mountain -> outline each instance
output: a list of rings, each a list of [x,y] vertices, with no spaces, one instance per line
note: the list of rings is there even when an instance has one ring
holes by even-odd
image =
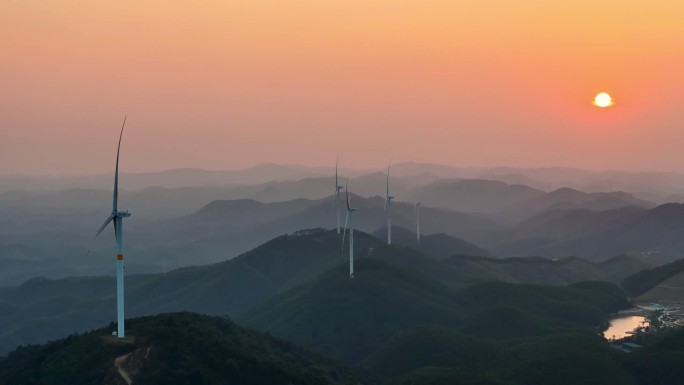
[[[393,226],[392,231],[392,241],[394,245],[406,246],[438,259],[443,259],[455,255],[481,256],[484,257],[495,257],[492,253],[463,239],[451,236],[443,233],[433,234],[421,234],[421,239],[418,243],[415,232],[399,226]],[[374,236],[384,241],[387,241],[387,227],[383,227],[373,232]]]
[[[635,297],[641,296],[658,288],[663,285],[677,288],[679,284],[665,284],[669,279],[677,280],[680,274],[684,272],[684,258],[671,263],[642,270],[624,279],[621,285],[630,296]],[[666,287],[658,291],[670,291]]]
[[[618,284],[627,277],[649,266],[638,258],[630,256],[617,256],[597,264],[577,257],[569,257],[558,259],[550,259],[539,257],[523,257],[501,258],[475,257],[462,255],[456,255],[443,259],[441,265],[448,271],[454,270],[460,273],[462,283],[476,283],[498,281],[517,283],[552,285],[566,285],[586,281],[605,281]]]
[[[241,199],[239,200],[218,200],[210,202],[192,214],[181,217],[163,221],[153,224],[154,232],[166,232],[171,234],[175,242],[183,240],[183,236],[187,235],[185,241],[197,239],[198,235],[202,237],[215,234],[227,234],[239,232],[298,214],[302,211],[321,203],[305,199],[300,199],[284,202],[264,203],[251,199]]]
[[[351,363],[359,363],[393,334],[404,328],[423,323],[432,323],[444,325],[454,325],[462,321],[454,296],[448,287],[414,273],[371,259],[360,259],[355,265],[355,277],[350,280],[346,267],[337,268],[323,275],[312,283],[295,288],[274,297],[237,318],[242,323],[301,344]]]
[[[118,340],[110,335],[111,326],[80,335],[75,335],[40,346],[30,346],[17,349],[0,362],[0,384],[76,384],[95,383],[108,385],[131,384],[284,384],[378,384],[374,377],[359,370],[349,368],[284,341],[239,326],[225,318],[203,316],[190,313],[175,313],[127,320],[128,334],[126,340]]]
[[[611,282],[620,283],[626,278],[640,271],[651,268],[654,266],[644,260],[644,257],[636,255],[626,254],[622,254],[606,260],[597,263],[597,267],[602,271],[606,280]]]
[[[387,352],[387,358],[395,357],[394,361],[384,360],[384,354],[370,362],[378,373],[393,373],[392,383],[404,385],[435,384],[501,385],[532,384],[574,385],[589,384],[595,385],[619,383],[642,385],[663,384],[684,385],[684,369],[681,364],[684,359],[684,351],[681,347],[684,340],[684,331],[680,330],[667,333],[656,343],[630,353],[624,353],[612,348],[603,340],[595,334],[577,331],[532,337],[500,343],[469,338],[452,331],[435,328],[421,328],[396,339]]]
[[[521,185],[509,185],[503,182],[488,180],[466,179],[468,180],[439,180],[421,188],[420,200],[427,203],[431,206],[442,207],[458,211],[473,213],[494,213],[521,202],[543,195],[545,192]]]
[[[429,184],[433,178],[450,179],[481,179],[499,181],[510,184],[522,184],[541,190],[548,191],[552,188],[567,187],[587,192],[622,191],[663,199],[667,196],[684,193],[684,175],[676,173],[614,171],[597,171],[558,167],[536,168],[488,167],[457,167],[435,164],[406,162],[394,164],[392,168],[392,175],[401,178],[415,178],[420,175],[433,177],[425,178]],[[240,170],[206,170],[189,168],[140,173],[122,173],[121,177],[128,189],[138,190],[150,187],[163,187],[167,188],[186,187],[223,186],[228,184],[243,185],[251,185],[284,180],[295,180],[334,175],[334,165],[318,167],[295,165],[284,165],[264,163]],[[112,174],[50,176],[12,175],[0,175],[0,193],[7,191],[35,191],[60,190],[73,188],[106,189],[111,188]],[[340,174],[351,177],[372,173],[376,170],[384,170],[385,166],[371,170],[357,170],[345,168],[340,168]],[[658,200],[664,204],[669,201]]]
[[[650,290],[638,296],[638,297],[633,300],[638,303],[657,303],[674,304],[678,307],[684,304],[684,271],[683,271],[661,282]]]
[[[543,286],[511,285],[494,283],[462,290],[457,293],[465,306],[468,321],[461,328],[448,328],[432,325],[421,325],[397,334],[364,362],[364,366],[401,384],[426,384],[453,383],[476,384],[523,384],[540,383],[563,384],[592,384],[611,383],[616,379],[629,379],[630,377],[615,351],[599,336],[591,330],[592,319],[625,301],[614,286],[591,283],[587,283],[546,291]],[[573,307],[570,314],[585,314],[578,318],[564,316],[565,306]],[[571,376],[562,374],[572,372]]]
[[[151,187],[173,188],[182,187],[199,187],[265,183],[270,181],[302,179],[308,177],[326,175],[331,175],[330,167],[321,168],[293,165],[284,165],[264,163],[240,170],[206,170],[194,168],[174,169],[154,172],[134,173],[121,172],[120,177],[121,184],[131,190],[139,190]],[[113,172],[104,174],[86,175],[41,176],[17,175],[6,175],[0,176],[0,192],[13,191],[35,191],[58,190],[74,188],[97,189],[110,189],[113,182]]]
[[[147,259],[167,262],[172,266],[182,266],[188,255],[192,255],[202,263],[210,263],[229,258],[255,247],[273,237],[301,228],[335,227],[335,210],[329,198],[313,201],[299,200],[266,204],[249,200],[213,202],[191,216],[162,221],[141,228],[130,236],[129,244],[148,242],[146,246],[140,253]],[[422,227],[427,234],[438,231],[467,239],[480,239],[491,232],[503,228],[495,222],[477,215],[466,214],[444,209],[424,207],[422,211],[423,219]],[[352,205],[360,209],[354,215],[355,229],[367,232],[373,231],[384,225],[383,201],[380,197],[368,198],[351,195]],[[397,226],[414,226],[413,204],[398,202],[393,205],[393,219]],[[346,212],[342,207],[341,220],[343,225]]]
[[[589,280],[605,280],[617,283],[626,276],[636,271],[626,268],[626,273],[622,276],[617,276],[618,279],[608,279],[611,273],[610,269],[603,269],[588,261],[574,257],[554,260],[538,257],[519,257],[500,259],[466,257],[468,256],[456,256],[445,259],[443,263],[480,282],[493,281],[501,281],[517,283],[529,283],[551,285],[569,284]]]
[[[191,311],[215,315],[235,315],[283,291],[309,283],[323,273],[336,268],[347,270],[347,259],[341,250],[341,238],[334,230],[312,229],[277,237],[231,260],[209,265],[183,268],[160,274],[131,274],[134,265],[127,265],[126,292],[127,316],[138,316],[175,311]],[[37,343],[75,332],[88,330],[113,319],[115,306],[114,278],[107,275],[58,279],[35,278],[15,287],[0,288],[0,320],[0,352],[4,352],[20,344]],[[568,265],[544,260],[512,262],[487,258],[456,256],[457,260],[439,259],[401,245],[387,246],[380,240],[361,231],[355,231],[355,255],[359,262],[366,258],[420,274],[427,279],[456,287],[499,279],[515,282],[541,282],[559,285],[597,278],[595,265],[578,263]]]
[[[177,186],[161,183],[164,187],[147,187],[141,190],[122,191],[121,206],[132,211],[133,215],[126,225],[127,251],[130,273],[165,272],[181,266],[212,263],[231,258],[255,247],[271,238],[300,228],[331,227],[335,224],[331,196],[332,176],[315,176],[329,169],[306,169],[312,176],[289,180],[283,167],[264,165],[258,169],[272,177],[282,171],[284,176],[264,183],[240,185],[219,172],[196,173],[192,170],[176,170],[195,186]],[[421,172],[424,235],[441,233],[468,241],[493,254],[504,256],[540,255],[553,258],[575,255],[598,260],[617,254],[649,250],[657,245],[657,239],[644,248],[617,243],[611,248],[595,239],[585,240],[595,229],[601,230],[602,213],[596,209],[633,204],[646,208],[648,204],[624,193],[604,193],[588,194],[564,188],[549,193],[519,185],[510,185],[499,181],[475,179],[441,179]],[[67,190],[28,190],[0,193],[0,264],[9,267],[0,273],[0,285],[13,285],[38,275],[53,278],[75,275],[111,274],[112,237],[103,237],[91,245],[93,230],[101,225],[111,201],[110,188],[75,188]],[[386,176],[383,171],[355,176],[352,181],[353,201],[363,209],[357,216],[359,228],[369,232],[384,226],[384,214],[380,209]],[[395,225],[408,228],[415,227],[413,207],[417,178],[397,172],[390,180],[390,186],[397,199],[395,206]],[[579,238],[561,235],[569,227],[562,223],[538,223],[556,212],[578,212],[585,208],[589,214],[582,225],[591,226]],[[680,256],[678,248],[664,248],[653,263],[664,263]],[[433,239],[430,243],[436,248],[426,253],[438,253],[438,243],[452,241]],[[176,172],[167,172],[149,180],[163,180]],[[122,186],[134,188],[143,185],[126,185],[122,176]],[[628,207],[614,210],[626,213]],[[639,237],[631,237],[625,242],[632,242]],[[569,217],[568,222],[583,220]],[[530,215],[536,216],[519,223]],[[620,233],[608,235],[619,238]],[[88,249],[94,251],[89,258]],[[461,209],[469,214],[451,209]]]
[[[649,264],[656,265],[666,263],[679,258],[684,252],[684,205],[672,203],[649,209],[630,207],[599,211],[583,209],[579,210],[550,210],[496,234],[487,242],[479,242],[499,255],[513,256],[528,255],[542,255],[553,258],[575,255],[590,260],[598,261],[610,256],[627,253],[643,253],[647,256]]]
[[[350,279],[343,268],[332,270],[309,284],[286,291],[251,309],[237,318],[242,323],[311,348],[350,363],[360,363],[367,359],[398,333],[423,325],[434,325],[459,330],[470,335],[500,333],[501,337],[512,338],[526,330],[533,335],[546,332],[546,328],[589,327],[598,324],[604,315],[630,305],[617,287],[609,284],[580,285],[572,287],[556,287],[494,283],[470,286],[458,291],[427,278],[372,258],[358,260],[355,278]],[[538,327],[528,324],[531,328],[519,329],[507,323],[514,321],[510,317],[494,316],[490,313],[513,307],[541,323]]]
[[[133,340],[120,343],[108,336],[115,325],[79,336],[74,336],[42,346],[21,347],[0,360],[0,383],[118,383],[115,361],[138,383],[222,383],[229,379],[235,383],[386,383],[409,384],[444,383],[494,384],[601,384],[616,381],[635,384],[668,383],[664,370],[680,371],[682,352],[679,342],[648,346],[636,361],[613,349],[596,331],[615,311],[631,306],[623,290],[606,282],[581,282],[566,286],[554,286],[492,282],[478,283],[499,262],[498,272],[512,279],[538,280],[542,277],[579,278],[581,268],[592,274],[601,269],[582,260],[552,261],[537,258],[499,259],[456,255],[442,260],[401,245],[386,246],[381,240],[359,231],[355,234],[358,247],[355,278],[349,279],[346,258],[340,252],[340,239],[335,231],[314,229],[276,238],[234,259],[214,265],[179,269],[166,274],[134,275],[126,277],[128,316],[188,310],[221,316],[230,315],[240,323],[270,334],[254,333],[221,318],[184,314],[168,314],[129,320],[127,329]],[[0,342],[4,352],[17,345],[62,337],[78,330],[87,331],[114,318],[114,280],[108,276],[57,280],[36,279],[14,288],[0,288]],[[351,369],[269,336],[271,334],[364,369]],[[620,255],[605,266],[631,266],[635,260]],[[367,371],[383,377],[379,380]]]
[[[662,384],[681,385],[684,372],[682,367],[684,334],[681,330],[667,333],[655,343],[628,354],[613,349],[597,335],[578,328],[519,338],[490,339],[465,334],[457,330],[433,325],[418,326],[396,335],[359,368],[347,366],[288,342],[242,327],[223,317],[211,317],[188,313],[173,313],[127,320],[129,334],[125,340],[118,340],[109,335],[114,325],[48,343],[18,348],[5,357],[0,357],[0,384],[102,384],[106,385],[141,384],[316,384],[400,384],[405,385],[454,383],[473,385],[516,385],[545,383],[561,385],[624,383],[639,385]]]
[[[511,167],[457,167],[434,164],[409,162],[393,165],[393,173],[398,176],[410,176],[423,172],[432,174],[440,178],[482,179],[499,181],[510,184],[522,184],[539,190],[550,191],[557,188],[566,187],[588,192],[622,191],[642,197],[654,202],[663,203],[673,202],[678,200],[667,200],[666,196],[684,193],[684,175],[680,173],[654,172],[637,172],[610,170],[602,171],[586,170],[564,167],[517,168]]]
[[[678,173],[614,171],[609,170],[603,171],[584,170],[564,167],[530,168],[520,168],[500,167],[485,170],[479,175],[484,178],[494,179],[502,175],[514,173],[542,182],[553,188],[567,187],[587,192],[620,191],[636,194],[642,194],[658,196],[668,195],[675,191],[680,192],[684,190],[684,175]]]
[[[381,274],[374,270],[378,283],[351,280],[346,277],[340,282],[327,274],[345,275],[344,271],[326,273],[308,290],[290,289],[292,302],[277,302],[276,316],[285,310],[293,317],[280,320],[280,324],[303,335],[311,330],[297,326],[313,318],[322,321],[311,323],[322,341],[346,340],[348,332],[360,331],[361,335],[352,334],[351,341],[361,341],[361,349],[380,343],[358,368],[351,368],[287,342],[237,325],[224,317],[211,317],[188,313],[165,314],[127,320],[128,339],[118,340],[109,335],[115,325],[38,346],[20,347],[0,360],[0,384],[124,383],[149,384],[167,383],[304,384],[431,384],[444,383],[520,385],[534,383],[550,383],[562,385],[625,383],[644,385],[656,383],[681,384],[684,332],[674,332],[641,350],[626,354],[611,348],[594,330],[594,326],[615,310],[627,305],[624,295],[614,285],[591,282],[564,287],[550,288],[544,286],[492,283],[454,290],[425,281],[417,276],[375,261],[364,268],[386,270]],[[380,325],[399,330],[388,338],[384,328],[366,342],[366,333]],[[393,305],[395,299],[410,300],[414,295],[425,295],[433,301]],[[311,301],[321,284],[332,291],[319,295],[334,295],[326,301]],[[367,301],[370,306],[358,309],[355,305]],[[300,304],[310,304],[313,308],[305,307],[296,312]],[[375,289],[382,289],[386,293],[379,296]],[[347,349],[357,348],[354,344],[348,344]],[[425,320],[437,322],[415,324]],[[400,324],[415,325],[398,328]]]
[[[125,226],[128,267],[131,274],[162,272],[185,266],[214,263],[234,257],[280,235],[293,232],[296,228],[335,227],[335,211],[330,197],[316,200],[297,199],[283,202],[264,203],[251,199],[215,200],[186,215],[167,217],[153,221],[135,210]],[[107,214],[99,211],[85,216],[66,213],[53,219],[29,216],[22,220],[0,221],[0,263],[17,269],[0,271],[0,285],[17,284],[37,275],[56,278],[72,275],[112,274],[111,262],[114,246],[113,237],[103,236],[92,242],[92,236]],[[484,217],[425,206],[423,225],[426,232],[444,232],[467,239],[478,239],[501,226]],[[356,228],[369,232],[383,225],[383,201],[379,198],[364,198],[353,194],[352,203],[362,209],[357,213]],[[414,226],[413,204],[397,202],[395,206],[395,222],[399,225]],[[177,198],[162,196],[161,201],[166,199],[168,204]],[[342,209],[342,221],[346,212]]]
[[[514,221],[529,218],[544,212],[552,210],[572,210],[583,209],[595,211],[601,211],[633,206],[641,208],[651,208],[655,206],[653,203],[636,198],[630,194],[622,192],[603,192],[587,193],[577,190],[569,188],[561,188],[550,192],[515,204],[505,209],[497,215],[500,217],[505,217],[509,221]]]
[[[347,263],[340,250],[340,237],[332,231],[312,230],[278,237],[249,252],[231,260],[208,266],[182,268],[163,274],[130,275],[126,277],[126,316],[138,316],[176,311],[190,311],[215,315],[235,314],[273,295],[280,290],[305,282],[332,268]],[[37,343],[75,332],[84,331],[113,320],[115,308],[115,282],[113,277],[75,277],[56,280],[36,278],[15,287],[0,288],[0,305],[9,310],[0,314],[0,353],[20,344]],[[382,245],[380,241],[359,231],[355,236],[358,257],[363,257],[369,248]]]

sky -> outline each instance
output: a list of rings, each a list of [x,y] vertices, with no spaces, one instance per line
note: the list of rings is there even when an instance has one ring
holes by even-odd
[[[314,165],[332,165],[338,152],[344,167],[366,168],[385,165],[390,159],[464,166],[567,167],[598,169],[684,171],[682,104],[684,96],[684,2],[661,0],[575,0],[569,3],[547,0],[331,0],[133,1],[3,0],[0,4],[0,174],[80,174],[112,171],[117,137],[124,115],[128,116],[121,161],[123,171],[138,172],[176,168],[237,169],[263,162]],[[616,105],[603,110],[591,104],[594,95],[602,91],[612,94]]]

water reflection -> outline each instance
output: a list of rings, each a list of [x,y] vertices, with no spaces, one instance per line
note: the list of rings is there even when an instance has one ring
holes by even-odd
[[[645,317],[641,316],[628,316],[616,318],[610,321],[610,325],[608,328],[603,334],[605,338],[610,340],[615,339],[621,339],[630,336],[634,330],[641,326],[648,326],[648,323]]]

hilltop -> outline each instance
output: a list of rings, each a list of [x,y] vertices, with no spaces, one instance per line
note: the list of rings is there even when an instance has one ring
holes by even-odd
[[[188,313],[175,313],[127,320],[128,335],[126,340],[118,340],[109,336],[112,326],[96,330],[80,335],[74,335],[40,346],[29,346],[17,349],[0,362],[0,384],[66,384],[95,383],[107,385],[123,385],[127,378],[135,384],[283,384],[376,384],[375,378],[358,370],[352,369],[283,341],[239,326],[224,317],[211,317]]]
[[[438,259],[442,259],[456,255],[487,257],[495,257],[491,252],[464,239],[441,233],[421,234],[421,241],[417,242],[416,232],[400,226],[393,225],[392,230],[392,241],[394,245],[406,246]],[[374,236],[383,241],[387,241],[387,227],[385,226],[373,232]]]

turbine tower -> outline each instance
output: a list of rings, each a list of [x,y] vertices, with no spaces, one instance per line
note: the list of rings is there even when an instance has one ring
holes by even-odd
[[[335,187],[335,191],[333,199],[336,206],[337,224],[337,234],[340,234],[341,230],[340,217],[340,191],[344,186],[339,185],[338,176],[338,165],[339,155],[336,161]]]
[[[420,242],[420,208],[422,204],[419,200],[419,187],[420,187],[419,183],[417,184],[416,195],[415,209],[416,225],[416,230],[417,242]]]
[[[118,181],[119,159],[120,149],[123,132],[126,121],[125,117],[122,126],[118,145],[115,172],[113,196],[113,206],[111,214],[97,232],[95,238],[99,236],[111,222],[113,222],[117,247],[117,259],[116,263],[117,275],[117,338],[125,338],[124,317],[124,283],[123,276],[124,272],[123,255],[124,246],[123,237],[123,218],[130,217],[131,213],[127,211],[118,211]]]
[[[354,278],[354,254],[353,221],[353,214],[359,209],[355,208],[352,208],[350,202],[350,197],[348,187],[348,181],[347,179],[346,188],[346,197],[347,215],[345,221],[345,225],[343,234],[342,247],[342,251],[344,248],[344,244],[347,228],[349,228],[349,272],[350,278]]]
[[[391,161],[388,167],[387,174],[386,191],[385,210],[387,214],[387,242],[390,246],[392,242],[391,231],[392,227],[391,220],[391,204],[394,197],[390,195],[389,190],[389,179],[390,175]]]

